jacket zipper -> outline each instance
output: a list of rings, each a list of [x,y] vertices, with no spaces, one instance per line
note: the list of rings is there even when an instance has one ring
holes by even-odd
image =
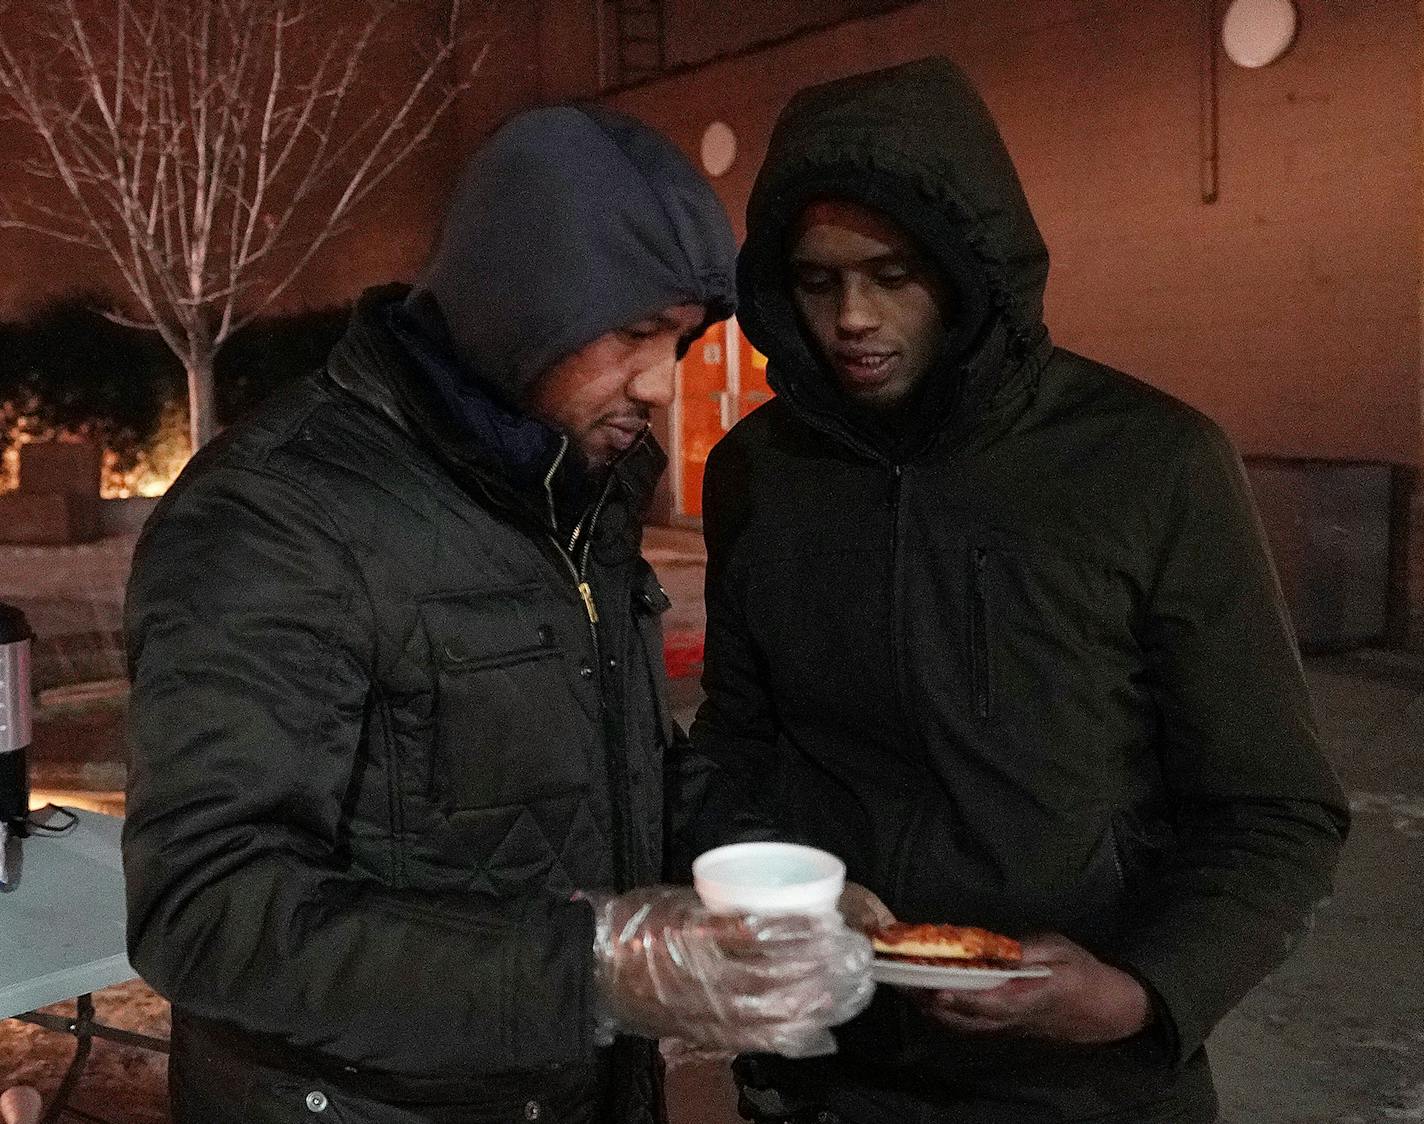
[[[549,525],[552,533],[557,533],[557,515],[553,493],[552,481],[564,459],[570,444],[570,439],[566,436],[562,436],[560,440],[560,449],[544,478],[544,487],[548,511]]]
[[[987,551],[983,546],[975,546],[972,556],[971,583],[971,622],[972,678],[975,706],[979,717],[987,719],[991,712],[991,695],[989,683],[988,650],[988,613],[986,583]]]
[[[902,678],[902,635],[900,605],[900,543],[899,514],[903,472],[903,465],[893,464],[890,468],[889,499],[891,526],[891,626],[892,668],[902,711],[908,721],[910,712],[906,707],[907,695]]]
[[[900,507],[904,467],[899,463],[890,465],[889,502],[891,523],[891,566],[890,611],[892,671],[900,711],[908,731],[914,726],[913,711],[909,704],[910,692],[906,682],[903,654],[904,640],[901,590]]]
[[[595,508],[576,525],[566,546],[557,539],[557,514],[553,492],[552,482],[567,453],[570,443],[568,436],[562,436],[559,451],[544,478],[544,486],[549,518],[550,538],[568,569],[585,608],[596,664],[600,657],[600,644],[596,627],[599,617],[591,586],[586,577],[586,572],[593,529],[611,490],[613,479],[611,475]],[[587,528],[581,565],[576,563],[574,559],[577,542]]]
[[[922,730],[914,718],[914,709],[910,706],[911,694],[903,657],[904,641],[902,602],[900,511],[905,466],[895,462],[889,466],[890,479],[888,500],[891,522],[891,643],[892,673],[899,710],[907,735],[924,746],[925,758],[929,760],[930,752],[924,742]],[[891,888],[892,901],[903,902],[908,864],[907,851],[914,827],[921,815],[918,801],[910,810],[905,823],[891,851],[889,867],[885,872],[885,884]]]
[[[621,891],[630,887],[630,867],[631,841],[628,835],[627,814],[622,797],[628,790],[626,756],[623,746],[609,734],[604,684],[604,669],[598,630],[599,614],[587,573],[595,527],[613,487],[614,477],[610,474],[596,505],[575,527],[566,546],[551,534],[557,553],[567,567],[584,606],[593,650],[594,673],[598,681],[598,704],[605,737],[610,812],[615,843],[613,854],[615,886]],[[564,437],[558,457],[544,479],[552,527],[558,527],[552,489],[552,481],[570,442]],[[580,536],[584,539],[581,556],[574,558]]]

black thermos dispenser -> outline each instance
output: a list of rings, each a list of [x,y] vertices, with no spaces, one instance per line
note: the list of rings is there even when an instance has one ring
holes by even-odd
[[[23,824],[28,815],[30,795],[26,762],[26,752],[31,742],[31,695],[30,658],[32,635],[23,612],[0,602],[0,824]]]

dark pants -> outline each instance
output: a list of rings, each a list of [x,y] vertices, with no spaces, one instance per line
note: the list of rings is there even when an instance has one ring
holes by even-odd
[[[1215,1108],[1204,1111],[1201,1106],[1185,1106],[1177,1100],[1136,1105],[1122,1111],[1082,1118],[1070,1116],[1043,1106],[1007,1100],[996,1100],[980,1095],[955,1100],[951,1094],[933,1095],[886,1087],[827,1081],[814,1091],[804,1086],[794,1093],[772,1086],[758,1084],[765,1075],[754,1062],[740,1058],[734,1067],[740,1092],[739,1113],[754,1124],[1066,1124],[1085,1119],[1095,1124],[1213,1124]]]
[[[173,1124],[552,1124],[610,1124],[620,1116],[642,1120],[600,1104],[602,1097],[598,1082],[575,1083],[558,1093],[492,1077],[459,1095],[423,1096],[408,1089],[363,1088],[362,1079],[322,1070],[293,1057],[263,1058],[175,1012],[172,1051],[169,1066],[169,1091]]]
[[[291,1074],[246,1062],[219,1066],[207,1064],[217,1059],[196,1059],[175,1051],[170,1060],[170,1103],[174,1124],[391,1124],[475,1124],[479,1122],[512,1119],[505,1115],[494,1116],[478,1113],[466,1106],[393,1104],[341,1089],[327,1080],[298,1078]]]
[[[877,1090],[858,1093],[842,1090],[822,1104],[805,1105],[790,1113],[761,1113],[743,1094],[739,1108],[744,1119],[760,1124],[1027,1124],[1031,1122],[1068,1119],[1025,1114],[1021,1107],[1006,1104],[996,1108],[979,1103],[972,1107],[933,1105]],[[1148,1105],[1127,1114],[1092,1118],[1092,1124],[1204,1124],[1199,1116],[1171,1107],[1165,1116]],[[833,1101],[835,1108],[825,1107]]]

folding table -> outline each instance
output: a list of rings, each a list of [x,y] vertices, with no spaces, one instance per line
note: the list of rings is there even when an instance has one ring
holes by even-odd
[[[120,853],[121,818],[81,811],[76,827],[61,835],[37,834],[9,841],[6,866],[8,881],[0,896],[0,1018],[12,1017],[76,1037],[76,1053],[41,1123],[55,1122],[64,1111],[96,1120],[67,1107],[68,1098],[82,1075],[95,1036],[167,1053],[167,1041],[94,1022],[92,992],[136,977],[125,953],[125,899]],[[36,1009],[72,999],[77,1002],[74,1019],[63,1018]]]

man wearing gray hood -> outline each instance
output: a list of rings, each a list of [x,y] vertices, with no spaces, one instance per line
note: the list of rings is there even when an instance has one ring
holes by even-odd
[[[336,1119],[350,1124],[547,1120],[635,1124],[658,1117],[655,1036],[678,1035],[722,1049],[808,1054],[868,999],[868,943],[836,921],[710,919],[687,891],[663,887],[665,789],[684,768],[664,699],[659,616],[669,602],[640,552],[641,516],[666,459],[646,431],[650,408],[670,401],[675,360],[733,305],[733,236],[712,191],[668,141],[630,119],[595,108],[554,107],[513,118],[473,156],[457,189],[437,249],[417,285],[368,291],[325,369],[301,380],[195,457],[142,534],[126,603],[134,757],[124,844],[132,964],[173,1006],[172,1100],[181,1124]]]

